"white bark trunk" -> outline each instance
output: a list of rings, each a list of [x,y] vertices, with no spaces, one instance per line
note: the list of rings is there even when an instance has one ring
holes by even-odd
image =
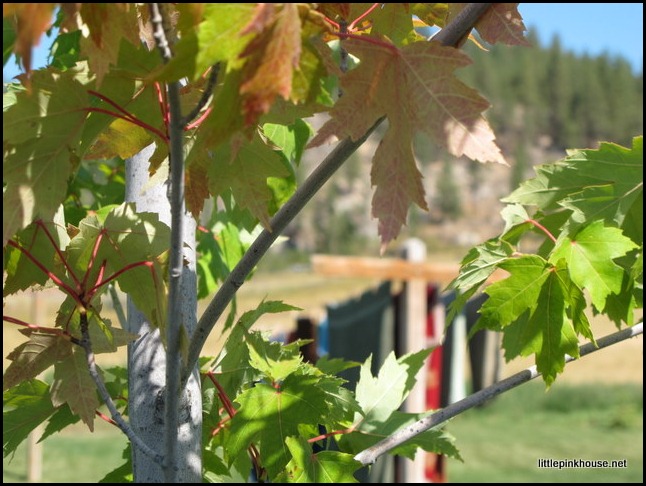
[[[164,453],[164,397],[166,360],[159,329],[153,328],[143,315],[128,298],[128,330],[141,336],[128,349],[129,401],[129,417],[132,428],[148,445],[157,451]],[[196,368],[180,400],[178,440],[179,462],[177,466],[177,482],[202,482],[201,449],[202,407],[199,374]],[[166,184],[147,188],[149,159],[155,149],[153,144],[126,161],[126,202],[135,202],[137,211],[157,213],[161,221],[170,225],[170,207],[167,197]],[[195,221],[189,216],[184,219],[184,257],[188,264],[184,266],[181,291],[183,321],[189,333],[193,332],[196,322]],[[162,468],[133,446],[133,465],[135,482],[165,482]]]

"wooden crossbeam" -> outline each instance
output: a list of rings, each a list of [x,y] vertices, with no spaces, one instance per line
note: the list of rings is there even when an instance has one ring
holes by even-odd
[[[316,254],[311,257],[311,261],[314,272],[324,275],[332,276],[372,277],[388,280],[414,280],[419,279],[440,284],[449,284],[459,273],[459,264],[446,262],[412,262],[395,258],[358,257]],[[504,272],[496,271],[488,281],[490,283],[504,278]]]

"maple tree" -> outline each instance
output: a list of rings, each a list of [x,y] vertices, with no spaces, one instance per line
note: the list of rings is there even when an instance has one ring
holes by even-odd
[[[60,4],[54,20],[59,32],[48,68],[31,71],[31,50],[49,25],[54,6],[45,4],[4,4],[5,28],[26,72],[8,86],[3,105],[3,199],[4,297],[34,286],[53,285],[66,295],[53,327],[3,316],[29,339],[7,356],[11,362],[5,373],[3,447],[6,456],[40,423],[47,422],[45,437],[80,419],[92,429],[95,416],[114,422],[128,435],[133,447],[157,463],[165,481],[178,479],[177,443],[181,391],[198,368],[202,379],[201,419],[204,436],[198,477],[211,481],[246,480],[251,469],[259,480],[354,482],[353,472],[369,462],[364,455],[399,430],[431,416],[398,411],[430,349],[399,357],[390,355],[375,378],[365,362],[354,394],[334,374],[354,364],[322,359],[314,365],[301,360],[298,342],[282,346],[251,328],[261,315],[294,309],[283,302],[267,301],[239,317],[233,304],[222,330],[230,332],[220,355],[200,359],[206,339],[260,259],[297,213],[380,123],[388,123],[372,160],[373,214],[378,221],[383,249],[399,234],[411,203],[427,208],[422,179],[412,151],[413,136],[421,130],[451,154],[483,162],[506,163],[483,113],[489,103],[454,74],[472,61],[458,49],[475,29],[484,42],[525,46],[524,25],[514,4]],[[634,311],[642,307],[642,137],[635,137],[632,149],[605,143],[597,150],[576,150],[559,162],[539,167],[536,176],[507,197],[504,233],[470,251],[452,287],[461,291],[452,312],[478,291],[497,267],[509,272],[509,277],[484,289],[489,294],[479,326],[502,331],[506,358],[535,354],[538,369],[549,386],[563,369],[568,356],[579,356],[578,335],[595,342],[585,311],[589,297],[594,312],[606,313],[618,324],[634,325]],[[102,300],[111,295],[116,282],[159,334],[167,355],[163,440],[146,444],[121,416],[137,412],[112,397],[128,397],[128,370],[98,370],[93,355],[136,342],[142,337],[117,327],[101,316]],[[150,185],[169,183],[170,227],[157,216],[124,201],[123,163],[149,148]],[[203,225],[197,233],[199,296],[215,294],[193,330],[180,307],[180,286],[186,259],[183,229],[184,208]],[[411,435],[384,451],[409,457],[419,448],[460,458],[451,438],[435,428]],[[343,139],[307,179],[297,187],[296,174],[303,151],[334,136]],[[546,239],[535,253],[521,254],[519,243],[529,233]],[[304,118],[328,112],[329,120],[314,134]],[[124,479],[133,468],[129,461],[105,480]],[[416,25],[442,29],[429,40],[417,32]],[[35,377],[52,366],[55,371],[51,385]],[[112,417],[97,411],[104,400]],[[80,196],[85,188],[93,192],[89,202]],[[338,451],[324,446],[333,440]]]

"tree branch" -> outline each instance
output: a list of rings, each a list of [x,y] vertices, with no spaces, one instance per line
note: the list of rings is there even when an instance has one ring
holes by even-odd
[[[102,399],[110,412],[112,418],[117,425],[124,433],[134,446],[138,447],[143,453],[152,458],[156,464],[163,465],[164,461],[164,457],[160,454],[149,447],[132,429],[117,409],[100,375],[97,370],[94,354],[92,349],[88,326],[87,314],[85,310],[81,310],[80,317],[80,328],[82,337],[78,344],[85,350],[88,369],[93,380]]]
[[[373,464],[377,458],[406,441],[430,429],[439,425],[473,407],[482,404],[496,396],[512,389],[539,376],[535,365],[450,405],[419,421],[398,431],[371,447],[357,454],[354,459],[365,465]],[[597,341],[598,348],[592,342],[579,347],[580,358],[604,348],[636,336],[643,333],[643,322],[604,337]],[[566,364],[577,359],[566,355]]]
[[[181,293],[180,288],[183,270],[183,219],[185,210],[184,203],[184,180],[183,123],[180,104],[180,91],[179,82],[167,83],[167,94],[170,118],[169,130],[170,146],[170,188],[169,201],[171,212],[171,233],[169,267],[169,289],[166,334],[166,389],[164,405],[165,415],[164,427],[165,451],[164,475],[166,482],[173,483],[177,481],[178,419],[181,369],[180,352],[180,329],[183,324],[180,299]],[[166,64],[172,59],[172,41],[168,17],[161,4],[151,3],[150,7],[153,36]]]
[[[196,330],[190,340],[187,365],[182,374],[182,388],[190,377],[190,370],[197,364],[200,353],[209,334],[224,311],[250,273],[276,239],[313,196],[344,162],[369,136],[384,119],[382,116],[362,137],[355,141],[348,138],[339,143],[335,148],[297,190],[275,215],[270,222],[271,231],[263,230],[229,275],[211,301],[198,322]],[[434,37],[444,45],[454,45],[473,28],[476,21],[484,14],[491,4],[483,4],[471,3],[466,6],[451,23]]]
[[[200,99],[197,104],[189,114],[182,119],[182,126],[185,127],[197,117],[202,109],[208,102],[214,90],[220,69],[220,62],[211,67],[211,69],[207,83]]]
[[[467,36],[476,23],[489,8],[493,4],[489,3],[469,3],[458,13],[451,23],[436,34],[430,40],[439,42],[444,45],[457,47],[463,37]]]

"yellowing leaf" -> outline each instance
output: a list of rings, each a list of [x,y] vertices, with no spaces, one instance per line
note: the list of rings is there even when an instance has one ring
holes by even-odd
[[[72,346],[70,341],[59,336],[34,332],[28,341],[20,345],[9,354],[6,358],[12,362],[7,368],[3,376],[3,390],[6,390],[19,383],[36,377],[40,373],[48,368],[56,362],[72,354]]]
[[[344,95],[330,112],[332,118],[322,127],[309,146],[318,146],[330,136],[359,138],[382,116],[388,117],[389,127],[375,154],[372,183],[378,187],[373,204],[373,212],[380,220],[380,232],[384,245],[396,236],[405,220],[406,207],[412,202],[426,208],[420,174],[415,165],[411,141],[416,130],[425,130],[433,141],[458,157],[464,155],[475,160],[506,163],[494,141],[494,134],[481,114],[490,105],[477,92],[460,82],[454,75],[454,70],[470,63],[466,55],[455,49],[435,43],[414,43],[399,49],[382,38],[367,37],[362,40],[349,39],[344,46],[361,60],[359,66],[347,74],[341,82]]]
[[[136,12],[132,5],[118,3],[83,3],[81,9],[81,15],[89,30],[89,35],[81,38],[81,53],[86,56],[91,69],[96,75],[96,86],[100,86],[111,65],[116,65],[118,60],[121,41],[125,39],[135,46],[139,44],[139,27]]]
[[[151,143],[152,139],[150,134],[143,128],[128,121],[121,119],[116,119],[101,133],[93,145],[85,155],[86,159],[107,159],[112,158],[116,153],[121,159],[126,159],[141,151],[141,148]]]
[[[61,74],[52,70],[44,71],[40,70],[33,73],[31,92],[17,93],[16,103],[6,108],[3,114],[3,142],[4,148],[3,181],[6,185],[3,197],[3,245],[18,231],[37,219],[50,220],[65,197],[68,179],[78,164],[78,147],[86,115],[84,109],[89,105],[85,89],[75,78],[76,74],[72,69]]]
[[[293,73],[299,62],[301,51],[301,22],[297,5],[286,3],[274,15],[272,10],[276,7],[263,7],[259,13],[260,19],[249,28],[252,30],[263,29],[261,33],[250,42],[241,56],[249,57],[243,70],[243,81],[240,87],[240,92],[244,97],[243,108],[247,125],[253,125],[260,115],[268,112],[276,96],[280,96],[287,100],[291,95]],[[267,28],[268,16],[275,17],[275,21]]]

